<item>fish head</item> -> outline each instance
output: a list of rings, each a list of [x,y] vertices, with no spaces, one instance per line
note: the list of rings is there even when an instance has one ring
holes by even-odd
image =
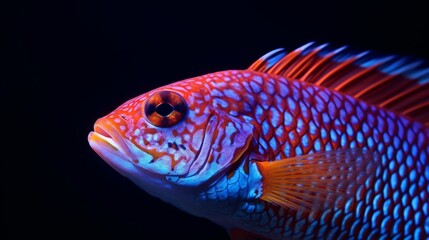
[[[173,189],[177,186],[190,187],[196,187],[205,185],[243,156],[248,148],[252,138],[253,125],[237,117],[232,116],[223,110],[215,108],[209,92],[200,86],[191,87],[192,83],[185,81],[156,89],[125,102],[112,112],[97,120],[94,126],[94,131],[90,132],[88,138],[89,144],[96,153],[117,171],[131,180],[148,192],[159,195],[165,194],[165,189]]]

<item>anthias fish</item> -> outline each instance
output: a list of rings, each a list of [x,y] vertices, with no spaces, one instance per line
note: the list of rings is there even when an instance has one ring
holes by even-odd
[[[326,44],[309,43],[289,53],[282,49],[271,51],[257,60],[246,69],[221,71],[172,83],[142,94],[122,104],[112,112],[97,120],[88,140],[92,149],[112,167],[150,194],[191,214],[209,219],[227,230],[233,239],[429,239],[429,69],[424,61],[393,55],[381,55],[372,51],[357,52],[347,47],[333,48]]]

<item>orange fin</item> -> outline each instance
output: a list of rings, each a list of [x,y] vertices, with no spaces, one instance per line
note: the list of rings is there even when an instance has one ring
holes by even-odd
[[[271,67],[286,56],[286,52],[283,48],[280,48],[273,50],[261,57],[251,65],[248,69],[261,72],[264,72],[271,68]]]
[[[363,183],[368,177],[375,173],[377,165],[376,155],[369,151],[358,149],[346,149],[312,154],[267,162],[257,162],[258,168],[262,176],[262,192],[260,199],[283,207],[300,211],[319,211],[334,206],[340,209],[349,198],[353,198],[359,185]]]
[[[253,233],[248,232],[242,229],[237,228],[233,228],[229,230],[229,236],[231,240],[268,240],[268,239],[258,235],[256,235]]]
[[[328,44],[318,45],[309,43],[287,54],[283,49],[278,49],[266,54],[251,65],[248,69],[283,76],[289,79],[307,82],[325,87],[354,97],[375,105],[408,117],[429,126],[429,65],[421,60],[392,55],[386,56],[370,51],[357,52],[344,47],[335,49],[328,47]]]

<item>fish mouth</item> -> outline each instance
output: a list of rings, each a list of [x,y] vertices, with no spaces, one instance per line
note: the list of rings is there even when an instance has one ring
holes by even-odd
[[[204,163],[207,161],[210,148],[205,147],[211,145],[211,138],[204,135],[203,142],[200,146],[196,155],[197,163],[193,162],[187,171],[182,173],[176,173],[168,171],[163,173],[160,169],[168,169],[162,166],[165,163],[159,162],[153,156],[132,143],[132,142],[124,138],[112,122],[105,118],[99,118],[94,125],[94,130],[89,133],[88,137],[88,141],[92,149],[106,162],[112,167],[123,175],[130,175],[126,172],[131,170],[132,165],[132,171],[137,170],[146,174],[151,174],[160,175],[164,177],[189,177],[189,174],[194,175],[204,167]],[[210,128],[212,132],[217,125],[217,120],[215,125]],[[207,128],[212,124],[207,124],[205,130],[207,132]],[[201,149],[207,149],[205,151]]]
[[[129,148],[117,129],[106,119],[102,118],[103,119],[98,119],[94,125],[94,131],[91,131],[88,136],[88,141],[91,147],[96,153],[113,167],[119,171],[118,164],[124,165],[119,161],[126,161],[131,162],[132,156],[131,152]]]

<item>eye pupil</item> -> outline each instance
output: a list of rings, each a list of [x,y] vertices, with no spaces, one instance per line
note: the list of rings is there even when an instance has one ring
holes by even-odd
[[[143,112],[145,117],[148,122],[154,126],[164,128],[175,126],[177,124],[185,118],[188,108],[185,99],[179,94],[175,92],[169,91],[160,91],[155,93],[148,98],[143,106]]]
[[[164,103],[159,104],[155,109],[156,112],[160,115],[165,117],[172,113],[174,109],[174,107],[169,104],[164,102]]]

